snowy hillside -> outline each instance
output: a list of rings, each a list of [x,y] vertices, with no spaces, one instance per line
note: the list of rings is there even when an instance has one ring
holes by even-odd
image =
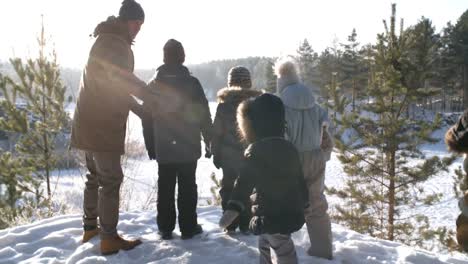
[[[212,161],[203,157],[198,162],[197,179],[199,202],[199,221],[205,230],[204,234],[192,240],[182,242],[177,235],[173,241],[162,241],[157,234],[157,228],[155,220],[156,210],[156,201],[157,163],[144,157],[123,161],[125,177],[121,193],[121,214],[118,229],[127,235],[142,237],[144,244],[134,250],[107,257],[100,256],[97,238],[86,244],[80,244],[83,188],[86,170],[57,171],[52,181],[54,200],[65,207],[66,215],[35,222],[30,225],[22,226],[0,231],[0,263],[98,263],[103,262],[120,263],[258,263],[257,238],[253,236],[227,236],[216,226],[222,211],[219,206],[208,206],[213,200],[211,189],[215,184],[210,176],[213,172],[219,180],[223,174],[213,166]],[[392,242],[379,240],[350,231],[339,225],[333,225],[335,260],[327,261],[308,257],[305,252],[308,246],[308,238],[304,228],[293,235],[300,263],[402,263],[468,263],[468,257],[457,252],[452,256],[423,251]],[[444,226],[454,229],[455,221],[459,211],[452,189],[453,185],[452,172],[440,174],[424,184],[425,189],[445,194],[440,202],[432,206],[423,205],[412,210],[427,215],[434,226]],[[326,184],[331,187],[341,188],[346,176],[335,154],[333,154],[331,160],[327,163]],[[132,114],[129,119],[129,139],[142,143],[141,123],[139,119]],[[447,155],[444,143],[422,147],[427,155]],[[342,202],[334,197],[329,197],[330,211],[334,211],[334,205]],[[461,158],[451,166],[451,170],[461,165]],[[442,139],[445,128],[436,133]],[[213,115],[217,104],[211,103],[211,109]]]
[[[99,239],[95,238],[84,244],[80,243],[81,235],[81,215],[75,215],[61,216],[36,222],[32,224],[0,231],[0,263],[82,263],[154,263],[175,264],[186,263],[199,264],[212,263],[237,264],[258,263],[257,237],[253,236],[237,235],[229,236],[225,234],[216,226],[221,214],[219,207],[208,207],[198,207],[199,221],[203,226],[205,232],[191,240],[181,240],[178,233],[172,241],[162,241],[157,234],[157,229],[154,212],[143,212],[121,213],[118,229],[127,235],[142,238],[143,244],[133,250],[106,257],[99,255]],[[377,263],[416,263],[423,264],[452,263],[457,264],[468,263],[468,258],[459,254],[453,256],[439,255],[430,252],[418,250],[396,243],[371,238],[348,230],[338,225],[333,225],[334,249],[334,261],[323,260],[310,257],[305,253],[308,246],[308,239],[305,227],[293,235],[300,263],[339,263],[354,264]]]

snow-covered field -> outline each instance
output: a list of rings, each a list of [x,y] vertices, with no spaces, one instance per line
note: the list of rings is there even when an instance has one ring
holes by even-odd
[[[190,240],[180,240],[177,231],[175,238],[169,241],[164,241],[159,238],[153,212],[143,212],[137,211],[121,213],[118,229],[130,237],[141,237],[144,243],[131,251],[122,251],[112,256],[101,256],[99,252],[99,241],[96,237],[87,243],[81,244],[81,218],[79,214],[60,216],[36,222],[32,224],[0,231],[0,263],[126,263],[152,263],[177,264],[186,263],[201,264],[210,263],[239,264],[258,263],[257,238],[253,236],[237,235],[227,236],[216,226],[222,212],[219,207],[208,206],[198,208],[199,220],[205,230],[204,233]],[[371,238],[346,229],[338,225],[333,225],[334,250],[334,259],[331,261],[310,257],[306,253],[308,246],[308,236],[305,228],[293,234],[293,238],[300,263],[335,264],[413,263],[424,264],[452,263],[457,264],[468,263],[468,258],[458,254],[451,256],[443,255],[415,249],[397,243]]]
[[[183,241],[177,238],[171,241],[162,241],[157,234],[157,227],[155,222],[157,163],[149,160],[145,156],[140,159],[124,161],[125,178],[121,193],[121,214],[118,229],[127,235],[142,237],[145,243],[134,250],[107,257],[100,256],[97,238],[86,244],[80,244],[82,195],[86,170],[57,171],[52,181],[55,201],[60,201],[70,214],[40,221],[27,225],[0,231],[0,263],[97,263],[101,262],[120,263],[258,263],[258,252],[256,248],[256,236],[227,236],[216,226],[222,211],[218,206],[210,205],[213,201],[211,173],[215,173],[219,180],[223,174],[215,168],[210,160],[203,157],[198,161],[197,180],[199,196],[199,220],[206,232],[193,240]],[[334,247],[335,258],[332,262],[308,257],[305,253],[308,246],[308,238],[304,228],[293,236],[299,257],[300,263],[468,263],[468,256],[457,253],[451,256],[414,249],[400,244],[371,238],[348,230],[338,225],[333,225]],[[434,226],[444,226],[454,229],[455,219],[459,213],[453,191],[453,169],[461,165],[459,158],[448,173],[442,173],[425,183],[425,190],[444,193],[442,200],[435,205],[417,207],[414,212],[426,214]],[[327,164],[326,185],[339,188],[344,184],[345,175],[335,154]],[[131,114],[129,125],[129,138],[142,143],[141,124],[137,117]],[[423,147],[423,151],[428,155],[448,155],[442,141],[437,144]],[[333,205],[339,202],[336,198],[329,198],[330,210],[333,211]],[[437,132],[438,137],[443,138],[444,129]],[[213,116],[217,104],[212,103],[211,108]]]

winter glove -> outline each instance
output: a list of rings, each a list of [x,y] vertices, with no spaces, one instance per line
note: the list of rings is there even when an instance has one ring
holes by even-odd
[[[238,212],[234,210],[226,210],[221,218],[219,222],[219,226],[224,229],[231,225],[234,220],[239,216],[239,212]]]
[[[260,235],[264,233],[264,217],[262,216],[253,216],[249,224],[249,228],[251,232],[255,235]]]

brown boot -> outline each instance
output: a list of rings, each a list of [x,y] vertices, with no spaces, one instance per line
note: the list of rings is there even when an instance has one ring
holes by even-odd
[[[111,238],[101,239],[100,247],[102,256],[103,255],[109,255],[113,254],[118,253],[119,250],[130,250],[134,248],[142,243],[140,239],[134,240],[126,240],[117,235],[117,236]]]
[[[85,230],[83,234],[82,243],[85,243],[92,239],[94,237],[98,235],[100,231],[100,228],[94,228],[96,229],[89,230]]]

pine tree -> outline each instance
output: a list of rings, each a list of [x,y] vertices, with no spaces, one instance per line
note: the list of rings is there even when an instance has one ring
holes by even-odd
[[[21,203],[18,205],[18,201],[22,199],[23,195],[28,192],[32,192],[29,187],[33,181],[32,176],[32,169],[29,167],[25,167],[22,159],[13,156],[11,152],[4,152],[0,154],[0,222],[0,229],[8,227],[21,212],[23,207]]]
[[[456,55],[456,61],[459,66],[463,93],[463,103],[464,109],[468,109],[468,10],[466,10],[461,16],[454,27],[451,35],[452,39],[453,47],[455,51]]]
[[[318,61],[318,56],[316,52],[312,48],[307,39],[305,39],[300,45],[297,51],[297,56],[296,58],[303,83],[307,86],[313,89],[315,88],[315,83],[316,75],[316,68]]]
[[[396,7],[393,3],[389,27],[384,20],[385,32],[378,35],[378,41],[372,57],[373,64],[369,82],[365,92],[370,96],[369,103],[356,105],[355,112],[347,112],[348,107],[334,108],[339,113],[335,121],[339,129],[336,135],[336,146],[345,172],[348,176],[343,190],[331,189],[331,193],[340,196],[344,201],[342,205],[337,206],[337,220],[346,224],[355,230],[381,238],[400,241],[409,244],[422,245],[426,238],[437,234],[431,230],[427,216],[411,214],[413,208],[423,204],[433,204],[441,195],[436,193],[426,193],[421,184],[453,162],[453,158],[426,157],[420,149],[420,145],[438,142],[431,135],[441,124],[440,116],[436,115],[433,122],[411,119],[403,114],[406,108],[418,98],[426,98],[435,94],[434,90],[416,89],[409,89],[406,85],[405,67],[407,47],[407,39],[401,23],[400,34],[396,34]],[[337,94],[331,98],[340,98]]]
[[[422,17],[417,24],[406,30],[408,51],[408,67],[405,74],[408,75],[407,85],[409,89],[429,88],[435,75],[435,70],[437,53],[440,43],[440,35],[435,34],[435,30],[430,19]],[[432,102],[431,98],[427,98],[430,100],[428,105],[432,106]],[[427,105],[428,102],[420,102]]]
[[[26,191],[34,195],[34,191],[31,191],[31,187],[36,184],[35,180],[32,178],[33,168],[27,165],[23,157],[18,157],[9,151],[0,149],[0,229],[8,227],[10,224],[18,215],[22,210],[22,205],[18,202]],[[2,113],[2,117],[0,117],[0,131],[7,135],[6,131],[13,133],[25,133],[28,127],[26,111],[22,111],[17,109],[15,104],[11,104],[11,102],[16,102],[16,94],[15,90],[11,91],[8,88],[11,81],[9,77],[3,76],[0,72],[0,90],[4,98],[0,103],[0,109]]]
[[[337,75],[339,74],[340,54],[337,54],[334,50],[330,48],[326,48],[321,54],[318,59],[318,62],[316,70],[317,72],[317,77],[314,81],[317,86],[319,87],[321,95],[327,101],[330,94],[329,90],[330,88],[330,84],[333,78],[337,81]]]
[[[344,90],[348,90],[350,92],[352,100],[352,111],[356,110],[355,109],[356,100],[360,98],[362,93],[361,90],[365,85],[365,81],[366,77],[363,73],[362,64],[362,58],[359,52],[359,46],[360,44],[357,40],[357,34],[354,28],[352,32],[347,38],[348,42],[346,43],[342,43],[341,45],[344,49],[342,59],[340,64],[341,72],[342,83]]]
[[[68,118],[64,108],[65,96],[65,88],[61,83],[59,67],[56,60],[55,51],[48,55],[44,28],[42,24],[41,33],[38,39],[39,53],[37,59],[29,59],[25,62],[18,58],[10,60],[19,81],[15,82],[12,78],[6,77],[2,87],[4,93],[10,90],[12,95],[3,102],[4,108],[10,111],[9,120],[10,125],[9,129],[16,133],[21,127],[21,134],[15,149],[15,155],[20,157],[24,166],[33,168],[34,181],[31,182],[35,191],[36,201],[38,202],[44,198],[42,185],[45,181],[47,197],[49,201],[52,196],[50,182],[51,172],[56,169],[57,157],[55,152],[57,136],[66,129]],[[24,110],[17,107],[18,101],[25,105]]]
[[[272,61],[268,60],[267,65],[266,63],[266,68],[265,72],[266,72],[265,76],[266,82],[266,86],[265,91],[269,93],[276,93],[277,80],[277,76],[275,75],[273,67],[274,67],[274,65]]]
[[[450,107],[449,111],[460,111],[462,108],[455,109],[453,106],[453,99],[457,100],[461,97],[461,93],[457,95],[458,91],[456,90],[457,76],[457,71],[458,67],[456,61],[456,55],[455,51],[453,47],[454,46],[452,37],[454,26],[449,22],[444,28],[440,37],[440,44],[436,54],[435,70],[436,80],[438,82],[438,86],[442,88],[442,110],[445,111],[447,110],[447,101],[450,102]]]

